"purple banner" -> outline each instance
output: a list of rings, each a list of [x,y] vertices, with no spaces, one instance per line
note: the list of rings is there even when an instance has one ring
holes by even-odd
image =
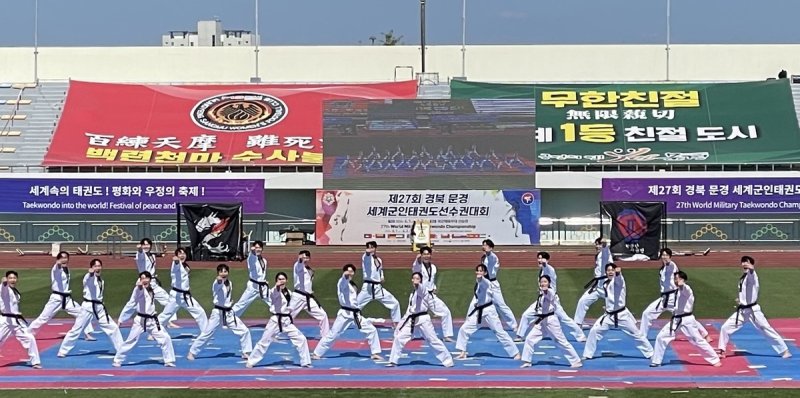
[[[648,201],[667,202],[667,213],[797,213],[800,208],[800,178],[629,178],[613,179],[603,178],[602,183],[602,201]]]
[[[254,179],[195,180],[152,179],[148,180],[114,179],[26,178],[28,179],[1,179],[3,196],[0,202],[0,213],[114,214],[176,214],[176,203],[242,203],[245,213],[264,213],[264,180]]]

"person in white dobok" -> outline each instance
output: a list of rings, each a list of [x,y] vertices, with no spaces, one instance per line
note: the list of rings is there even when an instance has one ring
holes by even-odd
[[[251,368],[260,362],[271,344],[279,333],[285,332],[296,349],[300,358],[300,365],[303,367],[311,367],[311,360],[307,340],[306,338],[293,323],[293,319],[290,313],[291,294],[286,285],[288,279],[286,273],[280,272],[276,274],[275,285],[269,292],[268,296],[270,300],[270,310],[272,314],[269,320],[261,338],[253,350],[245,366]]]
[[[70,271],[68,266],[69,256],[68,252],[62,251],[57,254],[55,265],[51,268],[51,294],[40,315],[28,327],[29,331],[35,336],[39,329],[57,314],[61,309],[76,318],[82,313],[82,307],[73,300],[71,296],[70,281]],[[91,334],[94,330],[90,322],[83,331],[86,340],[91,341],[97,340]]]
[[[546,274],[550,279],[550,288],[556,294],[555,309],[555,314],[559,321],[565,326],[571,329],[570,334],[579,342],[586,342],[586,337],[579,324],[573,321],[565,311],[560,303],[560,299],[557,293],[557,277],[555,268],[549,262],[550,256],[548,252],[537,252],[537,260],[539,267],[539,279]],[[524,341],[524,338],[530,325],[536,318],[536,310],[537,302],[533,302],[526,310],[521,317],[517,331],[515,341],[518,342]]]
[[[613,263],[608,263],[605,269],[607,277],[603,284],[605,300],[605,314],[599,318],[591,328],[583,353],[583,360],[593,359],[596,350],[597,344],[602,338],[604,333],[611,328],[619,329],[636,340],[638,349],[647,360],[653,356],[653,348],[649,341],[642,335],[637,327],[635,318],[626,307],[627,286],[621,268]]]
[[[149,272],[145,271],[140,273],[139,278],[133,291],[136,302],[136,309],[137,313],[135,317],[127,339],[117,351],[112,364],[115,367],[120,367],[127,357],[127,353],[135,347],[142,333],[149,333],[161,348],[164,364],[166,367],[175,367],[175,356],[172,341],[168,333],[162,328],[155,310],[155,294],[151,286],[152,276]]]
[[[671,320],[661,329],[656,338],[653,355],[650,366],[655,367],[661,366],[667,346],[675,339],[677,331],[681,331],[688,339],[691,344],[700,349],[702,357],[712,365],[716,367],[721,366],[720,358],[708,342],[701,335],[699,322],[695,318],[693,314],[695,299],[692,289],[687,283],[689,278],[684,271],[678,271],[673,278],[676,286],[675,303]]]
[[[381,258],[376,255],[378,244],[374,241],[366,242],[366,248],[365,252],[362,256],[362,263],[363,281],[362,288],[357,298],[357,306],[361,311],[369,303],[376,300],[382,303],[390,312],[392,321],[395,326],[401,321],[401,314],[400,305],[397,299],[387,290],[383,287],[384,281],[383,264]]]
[[[116,352],[120,348],[123,343],[122,335],[118,326],[109,315],[103,301],[104,297],[104,282],[101,276],[103,265],[101,259],[94,259],[90,261],[89,272],[83,277],[83,300],[82,305],[83,311],[76,319],[72,328],[68,331],[63,340],[57,356],[63,359],[73,349],[83,329],[94,320],[96,321],[105,334],[110,338]]]
[[[595,257],[594,272],[594,278],[584,285],[585,291],[579,299],[576,307],[575,314],[573,318],[575,323],[583,327],[586,314],[593,303],[599,300],[603,299],[603,291],[601,286],[606,277],[604,270],[605,264],[612,262],[610,249],[601,236],[595,240],[594,244],[597,252]]]
[[[561,328],[559,320],[555,317],[556,303],[558,300],[557,295],[554,290],[550,288],[550,277],[547,275],[542,275],[539,279],[539,293],[535,305],[535,318],[531,330],[526,337],[522,353],[522,368],[531,367],[535,346],[541,341],[544,336],[550,336],[563,353],[572,368],[578,368],[582,366],[580,358],[574,348],[566,339]]]
[[[517,323],[515,317],[511,309],[505,302],[497,276],[500,266],[500,262],[498,256],[493,252],[494,244],[491,239],[487,239],[482,242],[482,249],[483,253],[481,263],[487,268],[487,278],[490,283],[492,292],[492,299],[500,319],[503,321],[510,330],[517,330]]]
[[[675,304],[675,300],[677,293],[677,287],[674,281],[674,276],[679,270],[677,265],[671,260],[672,256],[672,250],[668,248],[662,248],[659,253],[662,264],[659,270],[659,277],[660,297],[651,303],[643,312],[640,323],[640,333],[647,338],[651,324],[656,319],[665,311],[672,312]],[[710,342],[712,340],[709,334],[703,325],[699,322],[696,322],[701,335]]]
[[[731,335],[739,330],[749,321],[768,341],[773,349],[784,358],[790,358],[792,355],[783,339],[769,323],[758,304],[758,297],[760,290],[759,280],[754,268],[755,258],[744,255],[741,259],[742,275],[739,280],[738,289],[738,296],[735,300],[737,305],[735,313],[731,315],[721,327],[717,352],[720,357],[724,358],[727,345]]]
[[[412,265],[412,272],[419,272],[422,276],[422,284],[427,291],[431,304],[428,308],[433,315],[441,318],[441,323],[444,340],[446,342],[452,342],[454,335],[452,317],[451,312],[447,305],[437,296],[437,287],[436,283],[438,271],[436,265],[431,262],[432,252],[432,248],[425,246],[419,249],[419,253]]]
[[[223,328],[230,329],[239,339],[243,359],[248,359],[249,355],[252,351],[252,343],[250,331],[241,319],[233,312],[231,298],[233,289],[232,282],[228,279],[229,273],[229,267],[225,264],[219,264],[216,269],[218,274],[212,285],[212,295],[214,307],[205,329],[202,330],[200,335],[195,339],[190,348],[187,357],[188,360],[194,360],[199,353],[201,349],[215,333],[221,324]]]
[[[248,308],[253,301],[259,298],[268,305],[270,304],[268,294],[269,286],[267,280],[267,272],[268,264],[266,259],[262,256],[263,248],[263,241],[255,241],[252,245],[247,260],[247,264],[249,280],[244,291],[238,301],[234,304],[233,309],[237,316],[241,316],[244,311]]]
[[[309,264],[311,253],[307,250],[303,250],[298,253],[298,258],[293,267],[294,291],[290,305],[290,313],[294,319],[301,311],[305,310],[311,317],[319,322],[320,332],[320,338],[328,334],[330,329],[328,316],[315,296],[313,288],[314,271]]]
[[[389,367],[397,366],[403,348],[413,337],[415,328],[419,330],[428,344],[436,353],[437,359],[446,367],[450,367],[454,366],[453,360],[449,352],[444,344],[437,336],[433,327],[430,316],[428,313],[430,308],[433,304],[433,296],[429,293],[427,288],[423,281],[423,275],[419,272],[414,272],[411,279],[413,288],[413,291],[410,296],[407,311],[399,327],[395,330],[393,343],[389,360]]]
[[[459,331],[456,343],[456,349],[460,352],[456,359],[467,359],[467,346],[470,336],[476,332],[481,325],[485,322],[493,332],[509,356],[515,359],[520,359],[519,351],[512,339],[503,328],[495,308],[494,297],[494,291],[492,287],[492,282],[489,281],[487,267],[483,264],[479,264],[475,267],[476,281],[472,298],[466,319]]]
[[[156,256],[152,253],[153,241],[149,238],[143,238],[137,246],[135,258],[138,273],[146,271],[153,275],[151,286],[155,296],[155,300],[165,308],[169,300],[169,293],[162,287],[162,283],[158,278],[156,270]],[[117,321],[118,325],[121,325],[136,313],[136,303],[132,295],[124,307]],[[177,324],[173,323],[178,319],[175,314],[170,320],[169,327],[174,328],[180,328]]]
[[[163,324],[175,314],[179,308],[183,308],[187,310],[197,323],[201,333],[205,329],[208,321],[206,312],[193,297],[190,290],[190,278],[191,268],[186,262],[186,252],[182,247],[175,250],[171,267],[171,282],[172,286],[170,294],[170,300],[159,317],[159,322]]]
[[[321,359],[333,344],[334,340],[344,332],[351,324],[355,323],[356,327],[364,334],[370,347],[371,359],[376,360],[382,360],[380,343],[377,331],[370,318],[365,318],[361,315],[361,311],[357,306],[358,287],[352,280],[356,270],[353,264],[347,264],[342,268],[343,273],[337,284],[338,298],[340,306],[337,317],[330,330],[320,341],[312,354],[311,358],[315,360]]]
[[[34,336],[27,328],[27,322],[19,310],[19,303],[21,299],[21,295],[16,287],[18,282],[18,273],[12,270],[8,270],[0,283],[0,348],[10,335],[13,334],[24,349],[27,350],[32,368],[37,369],[42,369],[37,343]]]

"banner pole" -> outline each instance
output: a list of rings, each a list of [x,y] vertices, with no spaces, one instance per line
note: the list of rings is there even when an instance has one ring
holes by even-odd
[[[183,204],[178,203],[176,207],[176,220],[177,232],[176,241],[177,239],[176,245],[177,243],[176,249],[180,248],[181,244],[181,229],[180,216],[182,205]]]

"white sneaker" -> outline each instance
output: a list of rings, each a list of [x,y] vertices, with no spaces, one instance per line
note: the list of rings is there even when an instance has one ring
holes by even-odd
[[[167,362],[163,365],[166,367],[174,367],[176,366],[174,362]]]
[[[191,353],[189,353],[186,358],[187,360],[192,361],[196,359],[195,357],[196,356]]]

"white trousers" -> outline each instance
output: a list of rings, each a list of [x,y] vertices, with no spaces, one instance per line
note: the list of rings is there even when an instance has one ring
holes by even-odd
[[[534,351],[535,345],[539,343],[544,336],[550,336],[563,353],[565,357],[571,365],[575,365],[581,362],[580,358],[572,345],[568,342],[563,333],[558,319],[553,315],[543,319],[537,324],[533,325],[525,340],[522,355],[522,361],[531,363]]]
[[[49,298],[42,312],[28,327],[31,333],[35,335],[39,329],[57,314],[62,308],[63,299],[61,295],[52,293]],[[64,311],[76,318],[81,314],[82,310],[81,306],[71,298],[67,298]],[[86,326],[84,332],[87,333],[92,333],[94,330],[90,322]]]
[[[223,323],[223,311],[215,307],[212,311],[206,326],[198,337],[193,342],[189,350],[190,353],[195,356],[198,355],[201,349],[215,333],[221,324],[226,324],[228,329],[239,337],[241,350],[243,354],[249,354],[253,349],[250,331],[242,320],[231,311],[225,311],[225,322]]]
[[[593,303],[599,300],[603,300],[604,296],[602,292],[596,288],[585,291],[579,299],[576,306],[575,314],[573,318],[575,323],[583,326],[586,314]]]
[[[259,363],[263,358],[269,347],[276,337],[280,332],[278,317],[273,314],[269,320],[261,338],[253,350],[247,362],[248,365],[253,366]],[[311,361],[308,346],[307,339],[287,317],[281,319],[283,333],[286,333],[299,355],[301,366],[310,365]]]
[[[119,350],[123,343],[123,338],[118,326],[110,316],[107,317],[106,311],[103,305],[93,303],[84,301],[81,306],[83,310],[77,317],[73,326],[66,334],[59,349],[58,355],[66,356],[74,347],[82,332],[87,325],[91,324],[92,320],[96,320],[101,329],[110,339],[115,350],[115,352]],[[95,309],[98,313],[95,317]]]
[[[510,308],[505,302],[501,289],[499,281],[496,280],[491,282],[492,300],[499,316],[509,329],[513,330],[517,330],[517,324],[515,316]]]
[[[28,353],[31,365],[41,365],[38,348],[34,335],[29,331],[27,327],[17,323],[17,319],[4,317],[0,316],[0,347],[12,333],[22,346]],[[25,324],[21,320],[19,322]]]
[[[430,293],[433,298],[433,304],[428,310],[435,316],[441,318],[441,325],[444,338],[452,338],[454,334],[452,316],[450,309],[435,293]]]
[[[721,327],[718,344],[718,349],[724,352],[726,348],[731,335],[741,329],[747,322],[751,322],[756,329],[766,338],[775,352],[782,355],[788,348],[782,337],[777,332],[769,323],[761,310],[760,305],[756,305],[750,308],[742,309],[731,315]]]
[[[290,307],[290,311],[292,318],[296,318],[303,310],[311,317],[319,322],[320,334],[320,338],[321,338],[328,334],[330,329],[328,315],[320,305],[318,301],[314,298],[309,299],[300,293],[294,292],[291,297]]]
[[[170,293],[170,299],[164,309],[163,313],[159,315],[159,322],[164,324],[177,313],[179,308],[183,308],[187,310],[197,323],[200,330],[201,331],[205,330],[208,319],[205,311],[194,298],[188,295],[185,296],[190,298],[188,303],[183,293],[172,290]]]
[[[556,295],[555,310],[555,315],[562,324],[570,329],[570,334],[577,340],[584,340],[586,337],[579,324],[576,323],[564,310],[560,302],[560,298]],[[536,304],[534,301],[526,310],[522,315],[519,324],[516,335],[520,337],[525,337],[529,328],[531,323],[536,320]]]
[[[642,314],[639,330],[642,335],[646,338],[648,337],[649,329],[651,326],[653,321],[659,317],[664,312],[668,312],[672,313],[674,309],[676,294],[672,293],[666,301],[661,297],[651,303],[646,308]],[[702,337],[708,336],[708,332],[700,322],[696,322],[697,326]]]
[[[514,341],[503,328],[494,306],[490,306],[483,309],[482,318],[482,322],[479,324],[479,311],[475,311],[472,315],[468,315],[464,323],[461,327],[458,334],[456,345],[457,350],[466,352],[470,336],[478,330],[481,324],[486,324],[494,333],[497,338],[503,346],[509,357],[513,357],[520,353]]]
[[[668,323],[661,329],[656,338],[654,349],[654,353],[651,363],[661,365],[667,346],[675,339],[677,331],[680,330],[688,339],[691,344],[700,349],[702,357],[712,365],[720,362],[719,357],[709,343],[705,340],[700,331],[700,325],[694,316],[687,316],[682,318],[679,328],[674,326],[678,324],[678,319],[675,319],[672,324]]]
[[[155,319],[147,319],[143,328],[143,318],[137,315],[134,319],[133,323],[126,341],[122,345],[115,355],[114,360],[115,363],[122,363],[127,358],[127,353],[135,347],[142,333],[149,333],[161,348],[163,359],[165,363],[175,363],[175,358],[173,345],[169,334],[164,330],[163,326],[159,326]]]
[[[319,342],[314,351],[315,355],[322,357],[331,347],[336,338],[337,338],[354,323],[353,316],[350,311],[340,309],[334,322],[330,330]],[[361,327],[359,330],[365,335],[370,347],[370,354],[381,354],[381,348],[377,330],[368,318],[362,317],[359,313]]]
[[[137,310],[135,296],[135,289],[129,300],[124,307],[117,321],[121,324],[135,315]],[[168,303],[170,298],[168,293],[157,283],[154,280],[150,285],[153,290],[155,300],[161,304],[164,308]],[[172,322],[178,319],[174,314],[169,321]]]
[[[362,286],[362,288],[357,297],[358,308],[363,309],[368,304],[373,301],[379,301],[390,311],[391,317],[393,323],[399,323],[401,320],[401,314],[400,305],[397,299],[387,290],[381,285],[370,284],[365,282]]]
[[[269,289],[268,284],[262,287],[258,284],[248,280],[246,287],[238,301],[233,306],[233,311],[237,316],[241,316],[255,299],[260,299],[269,306]]]
[[[429,315],[422,315],[413,320],[409,319],[408,321],[404,320],[405,325],[399,325],[395,332],[394,339],[389,360],[392,363],[397,364],[403,349],[408,342],[413,338],[412,325],[415,331],[418,330],[431,348],[435,351],[437,359],[444,365],[448,365],[454,363],[451,355],[446,347],[436,334]]]
[[[605,314],[596,320],[589,333],[583,353],[583,357],[589,359],[593,358],[595,354],[598,342],[602,339],[604,332],[612,328],[618,328],[628,335],[634,338],[637,344],[636,347],[641,352],[644,357],[650,359],[653,355],[653,348],[649,341],[640,333],[637,327],[635,318],[629,310],[626,309],[615,315]],[[615,316],[617,320],[617,326],[615,326]]]

